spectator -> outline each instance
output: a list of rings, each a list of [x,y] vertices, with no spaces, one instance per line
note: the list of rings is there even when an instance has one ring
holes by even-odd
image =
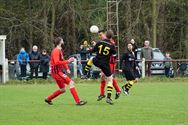
[[[48,56],[46,50],[43,50],[41,55],[40,58],[40,69],[43,74],[43,78],[42,76],[43,79],[47,79],[47,77],[49,70],[49,65],[50,59],[49,54]]]
[[[26,66],[29,61],[29,57],[27,51],[26,53],[25,48],[21,48],[21,49],[17,57],[17,61],[18,60],[21,71],[21,75],[20,76],[22,80],[25,76],[26,78]]]
[[[147,60],[152,60],[153,58],[152,46],[151,48],[150,45],[150,41],[146,40],[144,43],[144,46],[141,50],[141,59],[144,58]],[[151,76],[151,63],[153,62],[149,61],[146,61],[145,66],[146,75]]]
[[[136,43],[134,39],[131,39],[130,43],[131,43],[133,47],[133,51],[135,55],[136,58],[137,56],[136,57],[137,54],[137,50],[136,49],[138,48]]]
[[[136,61],[137,59],[137,48],[138,48],[136,43],[134,39],[131,39],[130,44],[132,44],[133,47],[132,50],[134,54],[135,58]],[[134,68],[135,76],[137,81],[140,77],[142,75],[140,73],[140,69],[138,68]],[[138,62],[135,61],[136,65],[138,65]]]
[[[83,45],[81,45],[80,48],[81,49],[77,52],[80,54],[81,58],[81,63],[83,68],[86,66],[88,58],[87,54],[89,54],[89,52],[85,46]],[[83,69],[82,70],[83,72]]]
[[[29,55],[31,61],[30,62],[30,66],[31,72],[30,77],[32,80],[33,76],[34,71],[35,73],[35,78],[38,78],[38,70],[40,62],[39,63],[40,59],[40,53],[38,51],[38,47],[35,45],[34,44],[32,51]]]
[[[167,62],[164,62],[165,70],[165,75],[166,77],[170,77],[171,75],[170,70],[172,67],[172,62],[169,61],[173,59],[170,57],[170,53],[168,52],[164,55],[166,56],[165,59]]]
[[[89,58],[90,60],[91,55],[89,51],[91,47],[90,46],[88,43],[88,41],[84,41],[83,43],[84,47],[88,52],[86,55],[88,60]]]

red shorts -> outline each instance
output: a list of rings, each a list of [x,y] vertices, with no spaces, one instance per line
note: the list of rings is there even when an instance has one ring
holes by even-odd
[[[114,74],[115,72],[115,70],[116,64],[111,64],[110,62],[110,66],[111,74]]]
[[[51,76],[55,79],[57,84],[59,87],[60,88],[65,88],[65,84],[69,85],[68,84],[72,81],[71,80],[67,75],[62,72],[58,72],[60,73],[52,73]]]

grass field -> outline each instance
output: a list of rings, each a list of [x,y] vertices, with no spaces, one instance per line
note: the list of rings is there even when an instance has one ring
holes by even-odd
[[[76,80],[77,83],[76,86],[79,93],[80,97],[87,100],[88,104],[82,107],[76,106],[70,94],[68,88],[66,93],[54,100],[54,105],[50,106],[44,103],[44,97],[48,95],[56,89],[56,85],[44,82],[39,80],[37,81],[31,81],[27,82],[13,81],[5,85],[0,85],[0,125],[188,125],[188,79],[171,79],[170,80],[164,79],[150,79],[142,80],[132,88],[130,96],[126,96],[122,94],[118,100],[114,100],[114,105],[106,104],[105,99],[100,102],[96,102],[96,98],[99,92],[99,86],[98,81],[90,80],[92,81]],[[120,86],[122,86],[122,79],[119,79]],[[113,96],[114,99],[114,93]]]

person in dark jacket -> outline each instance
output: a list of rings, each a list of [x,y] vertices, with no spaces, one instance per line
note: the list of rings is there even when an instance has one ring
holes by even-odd
[[[169,62],[173,59],[170,57],[170,53],[168,52],[166,52],[165,57],[166,62],[164,62],[165,72],[165,76],[168,77],[172,76],[173,74],[171,72],[173,65],[172,67],[172,62]]]
[[[33,50],[32,51],[29,55],[31,61],[30,62],[30,68],[31,72],[30,77],[32,80],[33,76],[34,71],[35,73],[35,78],[38,78],[38,72],[40,61],[40,53],[38,52],[38,48],[35,44],[33,47]]]
[[[49,54],[48,56],[46,50],[43,50],[41,55],[40,58],[40,69],[43,74],[43,79],[47,79],[47,77],[49,70],[49,65],[50,59]]]
[[[81,45],[80,48],[81,49],[77,52],[80,54],[81,58],[81,62],[83,69],[85,67],[87,63],[88,57],[87,55],[89,54],[89,49],[87,48],[83,45]],[[81,70],[84,71],[84,69]],[[84,74],[86,73],[84,72],[83,72]]]
[[[133,47],[133,51],[135,55],[135,58],[137,53],[137,48],[138,48],[136,43],[134,39],[131,39],[130,43],[131,43]]]
[[[127,48],[127,52],[124,53],[120,61],[120,70],[118,71],[123,72],[124,75],[127,81],[127,82],[123,87],[122,85],[123,92],[127,95],[129,94],[129,90],[133,85],[133,84],[137,82],[134,70],[135,68],[139,68],[138,67],[136,64],[135,59],[136,59],[133,51],[133,45],[130,43],[128,43]]]
[[[138,48],[136,43],[134,39],[131,39],[130,42],[131,43],[133,47],[132,51],[134,52],[135,58],[137,61],[137,50]],[[140,70],[135,68],[134,70],[137,81],[139,79],[141,74],[140,75]],[[137,64],[135,65],[138,65],[138,62],[136,62]]]
[[[21,76],[20,74],[21,78],[27,77],[26,76],[26,68],[27,64],[29,61],[29,56],[27,52],[26,53],[25,48],[21,48],[21,49],[18,55],[17,56],[17,60],[18,60],[21,71]]]

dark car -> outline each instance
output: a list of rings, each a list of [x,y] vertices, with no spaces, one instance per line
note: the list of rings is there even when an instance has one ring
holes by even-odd
[[[177,65],[177,75],[186,76],[188,76],[188,62],[178,62]]]
[[[151,73],[154,75],[163,75],[164,73],[164,63],[162,62],[155,62],[156,61],[160,61],[161,59],[161,61],[165,59],[165,57],[162,52],[161,52],[159,48],[152,48],[152,49],[154,56],[153,60],[151,61],[154,61],[154,62],[152,62],[151,67]],[[141,60],[140,56],[141,52],[141,48],[138,48],[137,51],[137,55],[136,55],[138,60]],[[142,64],[140,61],[138,64],[140,69],[142,69]]]

